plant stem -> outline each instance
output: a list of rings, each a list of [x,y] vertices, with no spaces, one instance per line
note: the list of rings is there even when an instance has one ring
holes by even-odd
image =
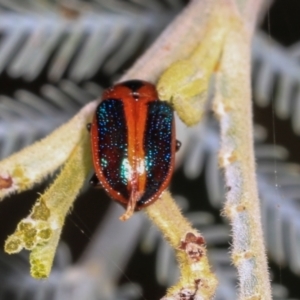
[[[222,56],[216,78],[216,93],[214,103],[214,110],[220,120],[221,136],[220,165],[224,168],[226,184],[228,188],[224,212],[231,222],[233,239],[232,254],[233,263],[237,267],[239,278],[239,299],[271,299],[271,291],[261,221],[260,206],[257,189],[255,172],[253,133],[251,103],[251,51],[250,53],[252,32],[249,28],[249,24],[237,16],[235,24],[228,34],[225,42]],[[258,1],[253,1],[253,6],[258,6]],[[253,13],[249,19],[254,20]],[[252,2],[248,1],[248,9]]]
[[[189,55],[199,43],[205,33],[205,24],[207,23],[209,16],[209,12],[215,1],[208,0],[202,1],[196,0],[198,1],[192,1],[185,9],[164,31],[151,47],[146,52],[128,71],[119,81],[136,78],[156,82],[159,77],[165,69],[169,67],[172,63]]]
[[[190,224],[181,213],[180,210],[169,192],[165,191],[157,202],[145,209],[149,217],[163,233],[166,239],[175,250],[177,259],[178,259],[181,276],[179,282],[174,286],[168,290],[167,295],[163,300],[180,299],[193,299],[191,298],[183,298],[189,296],[201,297],[198,299],[212,299],[216,288],[217,283],[215,275],[211,272],[206,253],[204,238],[196,230],[192,228]]]

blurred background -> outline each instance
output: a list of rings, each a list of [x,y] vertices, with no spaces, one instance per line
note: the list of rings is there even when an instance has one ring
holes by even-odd
[[[183,0],[92,0],[88,1],[20,0],[0,0],[0,155],[1,159],[43,137],[70,118],[86,103],[99,97],[104,89],[118,79],[147,48],[188,2]],[[273,295],[275,300],[300,299],[300,153],[300,2],[296,0],[274,0],[260,16],[260,22],[253,41],[253,110],[254,114],[258,184],[262,207],[263,221],[271,270]],[[123,210],[108,198],[103,191],[91,189],[87,183],[81,196],[77,199],[66,221],[52,273],[48,280],[36,281],[29,276],[28,253],[10,256],[0,250],[0,299],[41,300],[82,299],[125,300],[158,299],[164,295],[166,288],[176,281],[178,272],[172,251],[143,213],[138,213],[128,222],[122,223],[117,219]],[[229,257],[230,231],[228,224],[219,214],[224,200],[224,187],[222,175],[218,169],[217,156],[219,141],[217,124],[209,109],[206,117],[198,126],[188,129],[178,121],[177,126],[178,138],[183,143],[177,158],[177,167],[170,189],[187,217],[204,235],[208,245],[210,259],[220,281],[216,300],[236,300],[236,274]],[[9,198],[2,202],[0,208],[0,244],[4,245],[5,238],[14,231],[19,220],[27,215],[38,195],[52,181],[50,180],[30,191]]]

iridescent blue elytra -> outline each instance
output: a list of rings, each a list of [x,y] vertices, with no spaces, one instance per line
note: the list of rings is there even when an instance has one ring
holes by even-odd
[[[146,178],[146,188],[144,194],[138,202],[139,205],[145,205],[157,191],[160,190],[161,186],[166,178],[166,171],[170,168],[172,152],[172,133],[173,110],[166,102],[158,101],[148,103],[148,121],[145,129],[144,142],[145,156]]]
[[[91,127],[91,139],[93,159],[97,184],[101,185],[113,199],[119,202],[126,207],[126,212],[119,219],[124,220],[129,218],[135,210],[139,210],[157,200],[163,191],[169,184],[174,167],[174,159],[176,150],[175,129],[173,110],[168,103],[158,100],[156,89],[152,84],[137,80],[133,80],[118,84],[106,90],[103,95],[102,101],[97,108]]]
[[[128,158],[127,145],[127,126],[123,111],[124,109],[122,101],[115,99],[105,99],[98,107],[96,111],[96,116],[98,127],[98,156],[99,162],[97,162],[101,167],[102,172],[111,187],[115,190],[119,191],[122,196],[126,198],[130,197],[127,188],[127,177],[123,165],[124,160]]]

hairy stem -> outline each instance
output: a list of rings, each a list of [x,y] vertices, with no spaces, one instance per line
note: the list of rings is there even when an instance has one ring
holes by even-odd
[[[46,178],[61,166],[66,160],[68,158],[74,147],[81,140],[81,131],[91,119],[91,116],[97,105],[97,100],[88,104],[80,110],[78,114],[69,121],[57,129],[52,133],[43,139],[3,160],[0,164],[0,201],[5,197],[13,193],[24,191],[32,187]]]
[[[271,299],[271,291],[261,223],[260,205],[258,195],[255,174],[254,149],[251,104],[250,72],[251,56],[251,32],[239,18],[228,34],[224,46],[223,53],[216,78],[216,93],[214,103],[214,110],[220,120],[221,134],[220,166],[224,168],[226,184],[228,188],[224,212],[231,222],[233,235],[232,258],[234,264],[237,268],[239,277],[239,299]]]
[[[207,257],[204,238],[196,230],[192,228],[190,224],[182,215],[177,205],[172,198],[169,192],[165,191],[159,200],[154,204],[146,208],[146,211],[149,217],[163,233],[166,239],[175,250],[177,259],[178,259],[181,276],[179,282],[174,286],[168,290],[167,295],[163,298],[164,300],[179,299],[212,299],[216,288],[217,283],[215,275],[211,272]],[[193,296],[201,298],[187,298]]]
[[[208,0],[204,1],[196,1],[192,1],[186,8],[164,31],[151,47],[147,51],[130,69],[121,79],[122,80],[137,78],[154,82],[156,82],[162,72],[178,59],[182,59],[191,54],[205,33],[205,24],[207,23],[209,16],[209,12],[215,1]]]

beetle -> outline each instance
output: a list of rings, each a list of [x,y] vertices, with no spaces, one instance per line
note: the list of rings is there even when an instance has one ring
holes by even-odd
[[[96,109],[92,122],[88,127],[90,133],[93,164],[95,173],[89,182],[96,187],[103,187],[111,198],[117,201],[126,208],[126,212],[119,218],[124,221],[131,217],[133,213],[153,203],[169,185],[174,168],[175,153],[181,145],[175,138],[175,125],[173,109],[167,102],[159,100],[155,86],[148,82],[140,80],[131,80],[116,84],[104,91],[101,102]]]

